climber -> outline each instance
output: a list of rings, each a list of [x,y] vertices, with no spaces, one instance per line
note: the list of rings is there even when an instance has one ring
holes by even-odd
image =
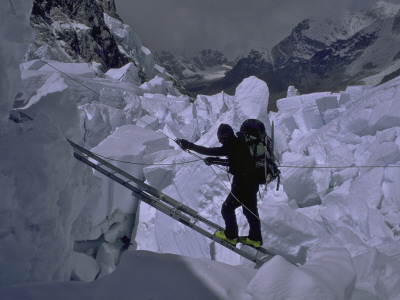
[[[222,206],[221,211],[222,216],[225,222],[225,231],[216,231],[213,235],[235,246],[238,242],[257,248],[262,246],[261,226],[257,206],[257,195],[259,184],[254,176],[254,164],[250,153],[247,147],[235,134],[231,126],[227,124],[221,124],[218,129],[217,135],[219,142],[223,145],[220,147],[213,147],[209,148],[197,145],[184,139],[179,139],[175,141],[185,150],[191,150],[203,155],[213,156],[203,159],[207,165],[214,164],[229,166],[229,173],[233,174],[233,179],[230,192]],[[235,210],[242,205],[243,213],[247,219],[250,228],[248,236],[240,236],[239,238]],[[227,159],[222,159],[217,156],[225,156]]]

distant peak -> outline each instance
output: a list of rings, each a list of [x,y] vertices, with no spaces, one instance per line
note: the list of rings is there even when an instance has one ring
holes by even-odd
[[[382,1],[378,1],[373,9],[374,14],[375,16],[380,18],[385,17],[394,17],[399,12],[400,8],[400,4],[396,4],[384,1],[380,0]]]

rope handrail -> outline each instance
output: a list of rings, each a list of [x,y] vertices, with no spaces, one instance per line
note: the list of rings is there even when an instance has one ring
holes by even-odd
[[[240,201],[236,196],[232,194],[229,188],[228,188],[223,180],[217,173],[211,165],[209,165],[212,170],[220,181],[222,182],[224,186],[240,204],[258,219],[265,226],[277,235],[281,237],[291,243],[300,247],[303,247],[307,249],[307,251],[314,252],[311,248],[303,245],[287,238],[279,233],[264,222],[247,207],[243,204]],[[378,165],[371,165],[359,166],[355,165],[351,166],[315,166],[311,167],[307,166],[298,166],[280,165],[279,168],[302,168],[323,169],[346,168],[361,168],[394,167],[400,167],[400,165],[388,165],[384,166]],[[74,81],[96,94],[101,96],[98,92],[94,90],[62,71],[41,59],[40,60],[54,69],[65,75]],[[172,138],[160,130],[149,124],[140,118],[137,117],[137,119],[144,123],[152,129],[162,134],[171,140],[177,143],[175,139]],[[197,158],[197,160],[180,163],[175,164],[184,164],[197,161],[204,160],[202,157],[187,150],[184,151],[188,153]],[[147,164],[119,161],[126,163],[146,165]],[[215,166],[225,171],[228,171],[220,166]],[[13,10],[14,8],[11,1],[10,1]],[[158,164],[161,165],[171,165],[169,164]],[[103,157],[112,160],[111,158]]]
[[[105,159],[117,162],[129,164],[136,165],[150,166],[157,165],[179,165],[201,161],[201,159],[198,159],[189,161],[173,163],[147,163],[133,162],[121,160],[115,159],[101,155],[97,153],[93,152],[96,155]]]
[[[384,167],[382,168],[391,167],[399,167],[400,169],[400,165],[366,165],[340,166],[299,166],[291,165],[293,166],[287,165],[280,165],[277,167],[284,168],[300,168],[319,169],[332,169],[339,168],[337,169],[354,168],[375,168]]]

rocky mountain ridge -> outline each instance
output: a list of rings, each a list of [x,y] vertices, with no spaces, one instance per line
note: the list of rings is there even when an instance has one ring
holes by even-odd
[[[120,68],[129,63],[133,63],[137,69],[143,83],[157,75],[164,77],[165,70],[155,65],[154,59],[150,50],[143,46],[140,39],[128,25],[124,24],[116,11],[115,0],[84,0],[80,1],[66,0],[54,0],[50,1],[34,0],[30,22],[35,32],[36,38],[30,45],[25,58],[26,62],[38,58],[70,63],[88,63],[100,73],[104,73],[113,68]]]
[[[128,62],[128,58],[119,51],[118,46],[110,30],[106,25],[104,18],[105,11],[115,17],[119,17],[116,13],[114,0],[108,1],[95,1],[83,0],[78,2],[70,0],[56,0],[50,1],[34,0],[31,18],[31,24],[35,31],[36,37],[35,42],[31,45],[27,54],[26,60],[30,60],[38,58],[43,58],[67,62],[97,62],[101,65],[100,68],[104,71],[108,68],[117,68],[121,67]]]
[[[142,83],[147,82],[156,76],[172,82],[173,86],[183,94],[191,96],[165,69],[156,64],[152,52],[142,44],[141,40],[129,25],[123,23],[116,10],[115,0],[84,0],[80,1],[68,0],[54,0],[50,1],[40,0],[33,0],[33,7],[30,21],[36,36],[35,42],[31,43],[25,56],[25,60],[44,59],[69,63],[88,63],[97,72],[98,76],[102,76],[111,69],[117,69],[129,64],[133,76]]]

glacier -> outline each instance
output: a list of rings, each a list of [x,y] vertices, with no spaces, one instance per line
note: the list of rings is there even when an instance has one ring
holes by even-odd
[[[328,92],[289,96],[278,101],[278,112],[267,112],[269,91],[266,83],[254,77],[246,78],[237,88],[233,96],[222,92],[212,96],[200,95],[193,101],[178,91],[171,82],[157,75],[143,85],[138,79],[136,69],[132,64],[103,73],[87,63],[67,63],[38,59],[21,63],[29,42],[34,38],[29,33],[29,14],[31,7],[27,1],[14,0],[18,19],[6,8],[0,12],[2,23],[0,61],[2,65],[0,144],[0,299],[107,299],[118,297],[171,299],[399,299],[400,289],[399,211],[400,203],[400,76],[380,86],[356,86],[337,93]],[[125,189],[77,161],[66,137],[106,158],[115,165],[196,210],[203,216],[221,225],[220,207],[229,190],[230,178],[224,170],[206,165],[176,145],[175,138],[184,138],[206,146],[218,146],[216,131],[220,123],[230,123],[236,131],[246,118],[258,118],[265,123],[269,132],[274,121],[276,151],[281,165],[282,179],[280,190],[276,190],[276,182],[260,190],[259,204],[264,246],[279,254],[259,267],[221,246],[210,241],[136,199]],[[15,95],[18,109],[33,119],[17,123],[8,119]],[[240,232],[247,233],[247,224],[242,212],[237,210]],[[301,250],[308,247],[306,262],[295,267],[288,259],[300,262]],[[113,21],[121,37],[129,36],[118,21]],[[157,67],[147,60],[148,69]]]

